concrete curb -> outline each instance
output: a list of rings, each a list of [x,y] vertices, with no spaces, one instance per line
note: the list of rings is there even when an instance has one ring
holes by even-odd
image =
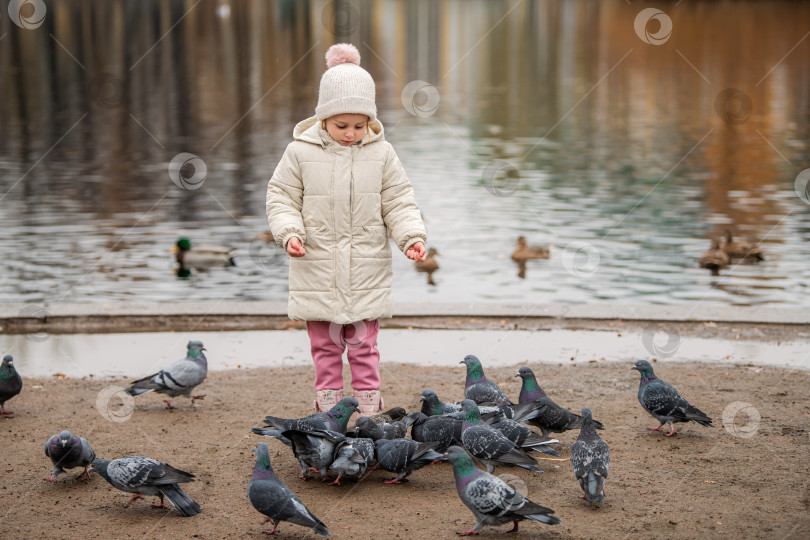
[[[394,318],[381,321],[383,328],[413,328],[520,329],[529,330],[555,328],[594,329],[663,325],[684,327],[712,325],[755,326],[761,328],[772,325],[804,332],[810,330],[810,308],[774,308],[690,305],[686,306],[634,305],[540,305],[513,303],[410,303],[396,305]],[[146,302],[122,304],[89,303],[48,305],[0,304],[0,334],[29,334],[116,333],[170,331],[279,330],[303,327],[303,323],[291,321],[287,318],[286,302],[199,302],[179,303]]]

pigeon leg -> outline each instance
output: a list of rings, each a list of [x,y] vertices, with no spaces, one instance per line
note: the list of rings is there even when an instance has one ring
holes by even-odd
[[[151,507],[154,508],[167,508],[164,503],[164,497],[163,493],[159,493],[160,500],[160,504],[152,504]]]
[[[578,497],[581,499],[586,499],[586,495],[584,494],[583,494]]]
[[[48,478],[44,479],[47,481],[55,483],[56,481],[55,475],[53,475]]]
[[[272,530],[262,532],[265,534],[271,535],[277,532],[278,525],[279,524],[269,518],[268,518],[262,523],[266,523],[268,521],[272,521],[274,526]]]
[[[665,422],[661,422],[657,427],[653,427],[647,428],[650,430],[656,431],[660,431]]]
[[[194,404],[194,400],[200,399],[198,400],[204,399],[205,395],[192,395],[191,398],[192,405]]]
[[[125,504],[129,505],[130,504],[134,501],[142,498],[142,495],[140,494],[136,494]]]
[[[15,414],[13,412],[6,409],[2,406],[0,406],[0,414],[7,415],[11,415]]]
[[[172,400],[170,399],[166,400],[163,401],[166,403],[167,403],[167,409],[173,409],[175,408],[171,403]]]
[[[466,531],[455,533],[460,536],[478,535],[478,530],[477,532],[475,529],[471,529]]]
[[[338,477],[332,483],[333,485],[337,485],[339,486],[341,485],[339,481],[342,475],[338,475]]]
[[[88,468],[86,465],[84,472],[77,478],[82,479],[90,479],[90,474],[88,470]]]
[[[516,520],[515,519],[513,529],[510,530],[506,532],[509,533],[514,533],[518,532],[518,526],[519,522]]]
[[[388,484],[400,484],[404,482],[408,482],[408,480],[404,478],[397,477],[389,480],[384,480],[383,483]]]
[[[677,432],[673,424],[670,424],[671,430],[670,432],[666,434],[667,437],[675,435]]]

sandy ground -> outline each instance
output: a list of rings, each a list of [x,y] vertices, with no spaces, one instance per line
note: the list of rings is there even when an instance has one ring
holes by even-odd
[[[125,381],[27,378],[22,394],[6,403],[16,416],[0,420],[2,451],[0,474],[0,538],[182,537],[189,538],[262,537],[262,517],[247,501],[246,490],[254,462],[253,446],[262,438],[249,433],[267,413],[291,418],[308,414],[312,396],[310,367],[217,371],[198,389],[208,397],[192,406],[186,398],[176,399],[177,410],[166,410],[158,395],[138,396],[134,413],[115,422],[104,418],[95,404],[106,387]],[[542,460],[542,476],[517,468],[495,469],[513,483],[524,482],[530,499],[554,509],[563,522],[555,527],[524,521],[516,538],[732,538],[808,538],[810,534],[810,443],[810,373],[775,369],[694,364],[664,365],[659,361],[655,372],[716,420],[717,428],[679,424],[682,431],[670,439],[646,429],[656,422],[641,409],[636,398],[638,374],[626,363],[597,363],[586,365],[533,366],[541,384],[558,403],[576,410],[588,405],[607,427],[602,436],[611,448],[612,461],[605,502],[594,506],[581,500],[569,461]],[[276,440],[268,440],[275,471],[337,538],[369,537],[376,538],[455,537],[455,532],[471,528],[475,519],[457,496],[450,465],[441,463],[415,472],[407,485],[383,485],[390,473],[375,470],[360,484],[349,482],[340,487],[297,479],[298,466],[289,449]],[[124,506],[129,497],[95,475],[89,480],[77,480],[79,469],[70,470],[55,484],[44,481],[52,468],[42,449],[47,438],[65,428],[88,438],[99,457],[148,456],[194,473],[199,480],[183,488],[203,506],[201,515],[182,519],[175,510],[155,510],[142,500]],[[382,371],[387,405],[416,409],[421,389],[432,388],[444,399],[459,399],[463,391],[463,365],[454,370],[383,364]],[[520,387],[515,367],[487,370],[487,374],[515,398]],[[281,537],[317,537],[308,529],[284,522],[279,529]],[[721,418],[738,401],[754,406],[724,424]],[[560,449],[567,458],[577,432],[560,435]],[[508,526],[484,529],[486,537],[504,533]]]

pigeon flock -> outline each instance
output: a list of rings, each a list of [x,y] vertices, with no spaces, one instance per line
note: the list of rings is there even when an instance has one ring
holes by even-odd
[[[515,376],[523,379],[517,404],[508,398],[498,385],[486,377],[479,359],[469,354],[460,362],[467,367],[463,401],[442,402],[433,390],[425,389],[421,395],[421,409],[409,413],[400,406],[370,417],[360,416],[350,431],[349,420],[359,410],[357,399],[347,396],[327,411],[292,420],[266,415],[263,427],[252,427],[252,433],[275,439],[288,446],[301,468],[300,478],[308,479],[313,471],[325,482],[340,486],[341,479],[361,482],[369,471],[379,468],[394,474],[385,484],[401,484],[420,469],[448,462],[452,468],[459,497],[475,516],[475,526],[458,535],[477,535],[483,527],[514,523],[511,532],[516,532],[520,521],[529,520],[552,525],[562,523],[553,510],[532,501],[492,473],[496,468],[514,466],[542,474],[536,453],[562,457],[552,446],[560,442],[548,434],[580,430],[569,451],[574,475],[582,490],[581,498],[592,504],[603,502],[610,464],[610,450],[597,431],[607,429],[584,407],[580,416],[558,405],[541,389],[532,370],[523,366]],[[194,481],[195,475],[148,457],[128,456],[111,460],[98,458],[87,439],[65,429],[45,441],[45,453],[52,463],[52,475],[45,479],[53,483],[66,469],[85,468],[78,478],[88,479],[93,471],[117,489],[134,494],[129,503],[146,495],[160,497],[154,508],[163,508],[167,498],[181,516],[190,517],[202,512],[201,506],[182,491],[180,484]],[[268,443],[260,442],[255,446],[256,462],[247,490],[248,500],[274,527],[264,533],[274,534],[283,521],[309,528],[320,535],[330,536],[328,529],[275,473],[271,465]],[[687,402],[675,388],[656,377],[649,361],[639,359],[632,368],[640,373],[638,399],[642,407],[659,422],[656,432],[669,423],[668,437],[676,434],[674,423],[693,421],[703,426],[713,427],[711,418]],[[192,393],[207,377],[207,362],[202,341],[189,341],[186,357],[158,372],[133,382],[125,391],[133,397],[151,391],[168,396],[166,408],[172,408],[172,397],[203,398]],[[5,409],[5,402],[19,394],[23,385],[10,354],[0,364],[0,414],[10,418],[14,414]]]

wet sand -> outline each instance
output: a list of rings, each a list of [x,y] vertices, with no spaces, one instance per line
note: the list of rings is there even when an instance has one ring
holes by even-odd
[[[0,538],[183,537],[190,538],[262,537],[262,517],[249,503],[245,493],[255,459],[251,451],[262,438],[249,432],[267,414],[294,418],[310,413],[312,369],[305,367],[232,369],[212,373],[198,390],[207,396],[192,407],[187,399],[176,398],[177,410],[166,410],[160,395],[135,397],[135,410],[129,416],[114,403],[106,410],[103,390],[111,385],[124,386],[129,379],[106,380],[25,377],[23,392],[5,405],[17,414],[0,421],[3,442],[0,475]],[[530,499],[555,510],[562,523],[554,527],[524,520],[515,538],[753,538],[807,538],[810,534],[810,483],[805,475],[810,463],[810,373],[783,369],[686,363],[655,363],[657,376],[675,385],[688,400],[715,419],[716,429],[678,423],[679,433],[671,438],[646,429],[657,422],[641,409],[636,398],[638,375],[628,363],[594,363],[590,364],[532,365],[542,386],[560,404],[576,411],[587,405],[608,428],[601,434],[611,448],[612,463],[604,503],[592,506],[582,500],[567,457],[577,432],[559,435],[564,461],[540,460],[545,473],[541,476],[519,468],[499,468],[494,471],[514,484],[524,483]],[[392,474],[378,469],[361,483],[347,482],[341,487],[297,479],[298,466],[290,450],[278,441],[266,439],[276,472],[336,537],[455,538],[455,532],[470,529],[475,520],[456,494],[450,465],[433,465],[415,472],[404,485],[382,485]],[[80,470],[72,469],[55,484],[44,481],[52,467],[42,448],[48,437],[66,428],[87,438],[100,458],[142,455],[167,462],[197,475],[197,481],[183,487],[203,507],[200,515],[184,519],[174,510],[152,509],[152,497],[124,506],[129,497],[95,475],[89,480],[76,480]],[[464,369],[382,364],[386,405],[417,409],[420,390],[431,387],[445,400],[462,398]],[[515,367],[485,370],[513,398],[520,388]],[[318,537],[308,529],[282,522],[280,537]],[[754,406],[725,423],[721,418],[737,401]],[[485,527],[483,536],[496,536],[511,527]]]

